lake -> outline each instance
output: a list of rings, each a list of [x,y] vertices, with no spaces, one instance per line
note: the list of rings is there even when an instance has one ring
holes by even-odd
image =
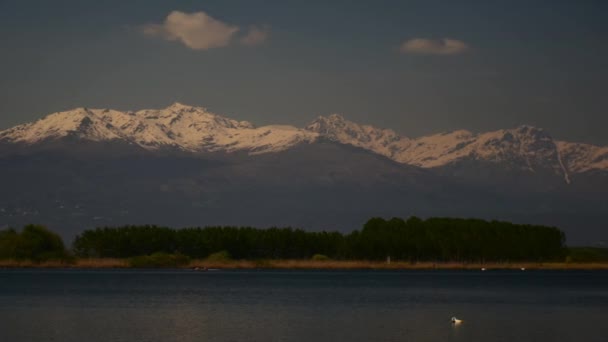
[[[525,341],[608,341],[608,271],[269,271],[263,270],[198,272],[189,270],[0,270],[0,341],[80,341],[84,342],[105,341],[370,341]],[[453,315],[465,321],[454,327],[450,321]]]

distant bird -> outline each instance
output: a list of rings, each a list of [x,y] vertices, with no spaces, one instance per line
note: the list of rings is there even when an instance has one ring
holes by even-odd
[[[527,269],[523,267],[522,266],[521,271],[525,271]]]
[[[461,324],[463,321],[459,319],[455,318],[457,317],[452,317],[451,319],[451,323],[455,325]]]
[[[486,268],[481,268],[481,271],[486,271]]]

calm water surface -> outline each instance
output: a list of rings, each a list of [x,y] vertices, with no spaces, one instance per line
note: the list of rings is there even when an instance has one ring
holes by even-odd
[[[215,272],[116,270],[0,270],[0,341],[238,341],[521,341],[608,341],[608,272],[474,271],[224,271]],[[449,323],[452,316],[463,318],[464,324],[454,327]]]

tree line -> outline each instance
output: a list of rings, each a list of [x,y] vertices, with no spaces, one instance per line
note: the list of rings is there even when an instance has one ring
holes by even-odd
[[[32,225],[25,226],[21,232],[13,229],[0,230],[0,259],[24,259],[37,261],[68,258],[72,255],[85,258],[129,258],[160,253],[202,259],[219,253],[234,259],[309,259],[314,256],[342,260],[385,260],[388,256],[393,260],[417,262],[422,261],[498,262],[517,261],[562,261],[568,255],[564,233],[553,227],[515,224],[507,222],[472,219],[438,218],[421,219],[413,217],[406,220],[395,218],[388,220],[373,217],[360,229],[347,234],[336,232],[312,232],[291,228],[213,227],[175,229],[150,225],[114,227],[102,227],[85,231],[75,238],[71,251],[67,250],[60,237],[42,226]],[[581,259],[590,253],[580,251]]]
[[[308,259],[317,254],[340,260],[383,260],[389,257],[393,260],[408,261],[459,261],[463,262],[508,261],[562,261],[567,254],[564,233],[555,227],[515,224],[507,222],[472,219],[440,218],[421,219],[412,217],[406,220],[398,218],[387,220],[380,218],[372,218],[360,229],[347,234],[336,232],[312,232],[291,228],[213,227],[176,229],[149,225],[139,226],[105,227],[85,231],[76,237],[73,244],[73,253],[79,257],[116,258],[127,258],[158,253],[178,254],[193,258],[205,258],[214,253],[224,252],[234,259]]]

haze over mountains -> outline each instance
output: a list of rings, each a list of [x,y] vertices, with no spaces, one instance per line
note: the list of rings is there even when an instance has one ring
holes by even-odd
[[[0,175],[4,194],[0,199],[0,226],[32,222],[55,224],[68,235],[96,225],[150,222],[174,226],[215,224],[290,225],[313,229],[355,230],[368,216],[445,215],[482,217],[558,225],[566,229],[572,241],[598,242],[607,238],[608,201],[604,197],[608,190],[608,147],[555,140],[541,128],[525,126],[477,134],[462,130],[409,139],[391,130],[354,123],[337,114],[317,118],[304,128],[282,125],[256,126],[248,122],[229,119],[200,108],[176,103],[164,109],[123,112],[114,110],[81,108],[52,114],[38,121],[17,126],[0,132]]]

